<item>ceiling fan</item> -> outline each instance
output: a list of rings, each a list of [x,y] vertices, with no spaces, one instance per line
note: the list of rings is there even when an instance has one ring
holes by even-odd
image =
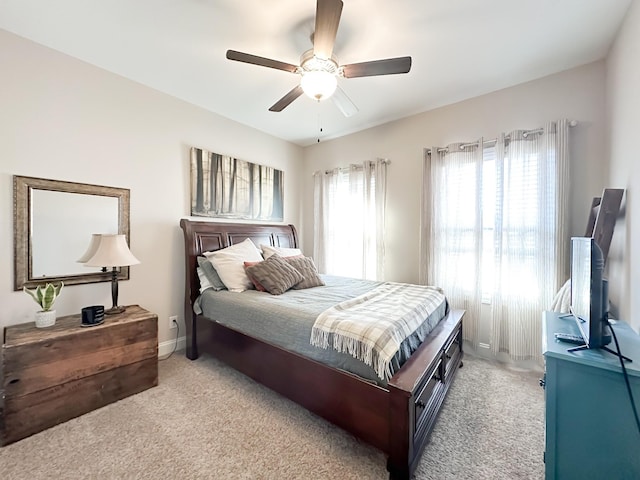
[[[227,50],[226,58],[232,60],[281,70],[301,75],[300,83],[268,109],[279,113],[303,93],[319,101],[331,97],[338,108],[348,117],[356,113],[358,109],[337,84],[337,77],[349,78],[408,73],[411,67],[411,57],[407,56],[344,65],[340,65],[333,54],[333,50],[343,5],[342,0],[317,0],[315,24],[315,30],[312,37],[313,48],[301,54],[300,66],[233,50]]]

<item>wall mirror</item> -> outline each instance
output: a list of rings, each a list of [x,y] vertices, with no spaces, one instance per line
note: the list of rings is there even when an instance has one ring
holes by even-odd
[[[77,261],[85,252],[94,233],[125,234],[129,242],[129,190],[125,189],[30,177],[14,176],[14,289],[19,290],[46,282],[64,281],[65,285],[69,285],[111,281],[110,272],[104,273],[97,267],[87,267]],[[129,280],[129,267],[122,267],[118,276],[119,280]]]

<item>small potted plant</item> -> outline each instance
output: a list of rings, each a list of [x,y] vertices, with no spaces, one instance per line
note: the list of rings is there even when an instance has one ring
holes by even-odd
[[[62,280],[57,286],[51,283],[46,283],[46,285],[38,285],[35,290],[30,290],[23,286],[23,291],[30,295],[43,310],[36,312],[35,319],[36,327],[41,328],[52,326],[55,324],[56,318],[56,311],[51,309],[56,299],[59,295],[64,285]]]

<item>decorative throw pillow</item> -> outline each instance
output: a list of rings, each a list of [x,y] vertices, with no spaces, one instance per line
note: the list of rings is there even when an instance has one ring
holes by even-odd
[[[220,277],[210,261],[204,256],[198,256],[197,260],[199,268],[209,284],[210,288],[213,288],[216,292],[227,288],[225,285],[220,278]],[[203,281],[201,276],[200,278],[200,272],[198,272],[201,282],[201,294],[203,290],[202,287]],[[211,252],[205,252],[206,254]]]
[[[313,260],[311,257],[298,256],[294,257],[289,257],[285,259],[286,261],[303,275],[304,279],[300,282],[293,286],[293,289],[304,289],[319,286],[324,286],[325,284],[321,277],[318,274],[317,269]]]
[[[262,259],[260,252],[250,239],[246,238],[243,242],[212,252],[205,252],[205,256],[212,263],[220,278],[229,291],[236,292],[241,292],[252,288],[253,284],[245,272],[244,261],[261,261]]]
[[[265,260],[271,256],[275,254],[279,255],[281,257],[288,257],[302,255],[301,250],[297,248],[277,247],[270,246],[262,244],[260,246],[263,256]]]
[[[301,273],[292,266],[287,263],[283,258],[277,255],[272,255],[266,260],[246,268],[248,274],[256,278],[259,283],[270,293],[274,295],[280,295],[304,279]]]
[[[255,265],[261,262],[244,262],[245,271],[255,287],[255,289],[262,292],[266,292],[266,290],[264,286],[254,277],[248,272],[247,271],[247,267]]]
[[[208,289],[213,288],[210,282],[207,278],[202,269],[203,268],[197,267],[197,274],[199,278],[200,282],[200,288],[199,290],[201,294]]]

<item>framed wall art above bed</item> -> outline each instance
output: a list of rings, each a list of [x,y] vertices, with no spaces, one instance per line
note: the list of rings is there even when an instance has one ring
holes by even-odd
[[[284,172],[274,168],[249,162],[198,148],[192,147],[190,151],[191,177],[191,216],[217,217],[231,219],[275,221],[283,221],[283,194]]]

